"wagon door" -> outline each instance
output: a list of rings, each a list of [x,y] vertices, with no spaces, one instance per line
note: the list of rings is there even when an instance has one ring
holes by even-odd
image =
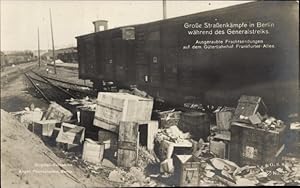
[[[117,160],[118,166],[129,167],[135,166],[137,161],[138,155],[138,142],[139,140],[138,123],[134,122],[120,122],[119,130],[118,147],[118,158]]]
[[[113,38],[112,42],[113,52],[113,60],[115,67],[115,80],[119,82],[121,81],[125,81],[126,77],[125,71],[125,58],[124,60],[125,55],[125,51],[124,47],[125,47],[123,42],[121,38],[122,37],[115,37],[117,38]]]
[[[146,46],[146,50],[147,64],[149,65],[150,71],[150,82],[151,86],[156,87],[157,87],[160,85],[161,77],[160,79],[161,72],[160,74],[161,69],[161,65],[160,60],[161,62],[160,55],[160,34],[159,30],[155,28],[155,29],[148,31],[147,35]]]
[[[79,77],[83,79],[87,79],[88,78],[90,79],[94,77],[95,73],[94,66],[95,68],[95,63],[96,59],[95,52],[94,35],[87,35],[89,36],[81,37],[77,38],[78,51],[79,57],[78,56],[79,64]]]
[[[147,87],[147,83],[149,82],[149,69],[146,58],[144,57],[146,56],[145,49],[145,28],[139,27],[136,31],[136,51],[135,55],[136,65],[136,82],[139,88],[144,89],[148,88]]]

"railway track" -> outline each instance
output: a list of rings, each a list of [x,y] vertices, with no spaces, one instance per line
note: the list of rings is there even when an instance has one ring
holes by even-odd
[[[44,100],[50,103],[50,101],[54,101],[58,103],[67,108],[69,108],[67,104],[65,103],[66,99],[74,98],[75,99],[82,98],[86,96],[93,97],[97,97],[97,92],[90,87],[85,85],[73,83],[41,75],[31,70],[30,72],[24,73],[27,78],[34,87],[36,92],[38,92]],[[216,109],[216,107],[212,108],[208,105],[204,105],[202,109],[193,109],[188,107],[180,106],[174,106],[167,103],[162,106],[159,105],[155,107],[158,109],[163,110],[171,109],[171,107],[177,110],[184,111],[200,111],[204,112],[211,113]],[[85,87],[91,89],[87,91],[77,89],[76,88]],[[69,86],[75,86],[72,90]]]
[[[74,85],[78,86],[83,87],[83,85],[71,83],[69,82],[59,80],[53,81],[53,79],[50,79],[33,71],[29,71],[31,72],[24,73],[24,74],[29,81],[34,87],[35,91],[39,93],[43,99],[49,103],[52,101],[62,104],[66,101],[66,99],[74,98],[75,99],[82,98],[88,95],[89,96],[95,96],[95,91],[91,90],[87,91],[81,90],[74,88],[61,86],[61,85],[57,83],[60,81],[64,83],[64,85],[74,86]]]
[[[86,85],[82,84],[68,82],[63,80],[58,79],[49,77],[44,75],[42,75],[34,71],[32,71],[33,73],[39,76],[47,79],[50,80],[66,84],[75,86],[80,87],[85,87],[90,89],[94,89],[92,88],[94,87]]]

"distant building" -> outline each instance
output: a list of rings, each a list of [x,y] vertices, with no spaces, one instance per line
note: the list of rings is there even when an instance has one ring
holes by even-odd
[[[32,61],[34,60],[34,56],[32,52],[30,51],[15,51],[17,52],[13,52],[7,53],[5,55],[5,59],[7,64],[15,64],[27,62]]]
[[[77,48],[75,47],[71,47],[69,48],[64,48],[56,50],[55,51],[55,58],[58,59],[59,59],[66,63],[78,63]],[[51,60],[53,59],[52,50],[48,50],[48,52],[42,55],[42,58],[47,60]]]

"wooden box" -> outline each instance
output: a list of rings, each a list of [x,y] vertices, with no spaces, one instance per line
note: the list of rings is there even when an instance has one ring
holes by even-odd
[[[54,128],[58,125],[59,127],[60,121],[56,120],[42,120],[34,123],[33,132],[39,135],[40,136],[44,136],[51,137],[53,133]]]
[[[198,159],[191,155],[175,155],[174,162],[174,168],[175,166],[174,173],[175,178],[177,181],[177,186],[183,187],[194,186],[200,186],[201,176],[204,172],[204,167],[202,163]]]
[[[119,124],[120,121],[139,121],[150,120],[153,106],[153,99],[149,99],[136,96],[126,93],[98,92],[97,105],[93,125],[109,130],[113,132],[118,132]]]
[[[259,111],[261,111],[264,114],[266,111],[266,107],[261,97],[255,96],[250,96],[242,95],[239,100],[238,103],[237,107],[234,114],[234,118],[239,118],[241,114],[242,115],[248,117],[254,115],[259,109],[263,109]],[[261,107],[260,105],[261,103]]]
[[[211,153],[215,154],[216,157],[224,159],[229,159],[230,151],[230,142],[231,136],[230,131],[222,131],[221,133],[217,133],[215,136],[211,137],[209,148]]]
[[[62,123],[59,133],[56,139],[56,142],[59,143],[72,144],[79,145],[83,142],[85,134],[85,128],[80,126],[77,126],[72,124],[66,123]]]
[[[210,135],[210,121],[208,115],[204,113],[200,112],[186,112],[181,114],[180,127],[184,132],[190,132],[191,135],[193,139],[198,140],[201,138],[206,141],[208,136]]]
[[[162,140],[159,144],[158,152],[158,156],[161,161],[162,161],[169,158],[173,158],[176,154],[181,155],[189,154],[192,153],[193,145],[193,143],[188,140],[184,140],[183,142],[177,143],[171,142],[167,140]]]
[[[244,123],[232,122],[231,127],[230,155],[230,160],[236,163],[241,166],[248,165],[261,165],[266,163],[270,163],[277,162],[280,158],[282,153],[285,147],[285,141],[284,141],[286,133],[286,127],[284,124],[282,127],[275,130],[266,130],[259,128],[255,128]]]
[[[26,111],[26,112],[21,114],[17,116],[20,122],[26,126],[28,129],[28,125],[33,124],[33,123],[41,120],[43,115],[43,112],[39,111]]]
[[[140,121],[138,122],[139,126],[139,132],[140,136],[139,137],[139,142],[141,146],[146,146],[147,150],[150,151],[154,150],[154,143],[155,135],[157,134],[158,130],[158,121]]]
[[[98,164],[102,162],[104,151],[104,145],[90,139],[86,139],[83,146],[83,150],[82,159],[89,162]]]
[[[120,122],[119,132],[118,141],[118,151],[117,162],[118,166],[127,167],[131,167],[137,165],[139,140],[138,123],[134,122]]]
[[[63,107],[55,102],[51,102],[46,112],[43,117],[43,120],[56,119],[54,120],[63,121],[68,121],[72,118],[73,114],[68,110]]]
[[[233,117],[233,112],[231,111],[220,111],[222,112],[217,112],[216,115],[216,121],[218,129],[218,130],[223,131],[229,131],[230,129],[230,122]]]

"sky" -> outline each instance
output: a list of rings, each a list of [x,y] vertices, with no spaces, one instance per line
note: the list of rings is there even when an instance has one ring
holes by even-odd
[[[57,1],[43,0],[0,0],[1,28],[1,51],[24,50],[37,50],[37,31],[39,27],[41,49],[48,49],[52,48],[51,38],[49,9],[51,9],[52,15],[55,49],[76,46],[76,41],[75,37],[93,32],[94,30],[92,22],[101,19],[108,20],[108,27],[111,28],[127,25],[145,23],[162,19],[162,0],[148,0],[132,1],[128,0],[116,1],[118,0],[111,1],[97,0],[91,1],[55,0]],[[171,0],[167,0],[167,18],[175,17],[195,13],[243,3],[250,1],[201,1],[194,0],[187,1]]]

